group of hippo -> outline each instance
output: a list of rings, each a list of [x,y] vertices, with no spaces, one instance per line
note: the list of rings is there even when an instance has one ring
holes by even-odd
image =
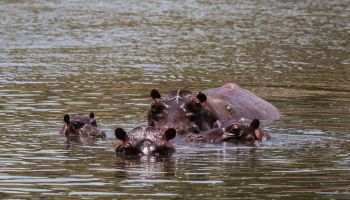
[[[184,137],[187,141],[217,143],[224,142],[252,144],[256,141],[264,141],[271,137],[259,128],[261,123],[265,124],[269,124],[280,118],[280,113],[273,105],[250,92],[233,83],[228,83],[223,86],[196,93],[183,89],[174,90],[164,97],[154,88],[151,92],[151,96],[153,100],[147,115],[148,121],[148,126],[139,126],[127,133],[123,128],[115,128],[115,136],[118,139],[115,146],[115,151],[118,156],[136,156],[149,155],[154,156],[169,155],[173,153],[175,149],[171,141],[177,135]],[[94,114],[93,112],[88,116],[83,116],[77,115],[73,116],[65,115],[64,120],[65,124],[59,132],[70,140],[92,138],[105,138],[106,134],[98,128]]]

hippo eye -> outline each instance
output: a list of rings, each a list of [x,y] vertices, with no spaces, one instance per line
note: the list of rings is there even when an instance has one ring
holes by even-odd
[[[232,129],[233,132],[237,133],[241,132],[241,128],[238,126],[233,126]]]
[[[193,113],[199,113],[201,111],[202,107],[200,102],[196,102],[194,103],[189,103],[187,106],[187,110]]]
[[[151,110],[152,114],[157,114],[162,112],[163,111],[163,107],[161,106],[157,106],[159,105],[152,104],[151,106]]]
[[[242,136],[243,132],[242,134],[242,130],[241,128],[238,124],[234,124],[229,128],[229,132],[234,134],[235,138],[238,139]]]
[[[193,115],[191,115],[187,118],[192,122],[196,121],[196,117]]]
[[[76,129],[78,129],[84,126],[85,124],[81,122],[75,121],[77,122],[73,122],[73,127]]]
[[[226,131],[237,134],[241,132],[241,127],[239,125],[235,124],[231,125],[225,128],[226,130]]]
[[[187,119],[191,121],[192,122],[196,121],[196,117],[195,113],[191,112],[190,112],[186,113],[186,115]]]
[[[235,129],[240,129],[240,126],[236,124],[234,124],[233,127]]]
[[[129,142],[128,142],[124,144],[119,146],[118,148],[117,146],[117,151],[120,152],[124,153],[128,155],[135,155],[139,153],[139,150],[135,147],[133,143]]]

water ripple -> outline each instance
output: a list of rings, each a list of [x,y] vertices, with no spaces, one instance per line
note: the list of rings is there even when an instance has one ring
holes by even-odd
[[[73,199],[104,199],[109,197],[155,199],[173,198],[186,199],[349,199],[349,190],[350,112],[349,79],[349,2],[340,0],[326,1],[259,1],[255,0],[219,1],[139,1],[52,1],[15,1],[9,0],[0,2],[0,199],[57,199],[68,195]],[[122,160],[115,157],[113,150],[115,139],[113,131],[116,127],[124,127],[129,130],[146,122],[147,110],[151,102],[150,91],[155,88],[163,94],[172,89],[186,88],[196,92],[222,85],[228,82],[235,82],[276,105],[283,114],[282,119],[271,126],[262,128],[274,139],[251,146],[227,144],[189,144],[181,140],[174,141],[177,151],[170,159],[143,158],[139,160]],[[87,114],[95,111],[97,122],[107,134],[107,139],[91,143],[68,143],[57,134],[63,123],[64,114]]]

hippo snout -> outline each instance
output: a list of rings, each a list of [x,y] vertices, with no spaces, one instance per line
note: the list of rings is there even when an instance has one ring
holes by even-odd
[[[139,148],[140,152],[142,152],[143,155],[152,155],[157,148],[156,144],[152,141],[147,139],[148,140],[144,140],[140,146]]]
[[[176,130],[173,128],[161,129],[150,126],[139,126],[128,132],[128,133],[121,128],[115,128],[115,135],[117,139],[118,139],[115,146],[116,155],[119,156],[168,156],[175,152],[175,149],[170,140],[172,140],[176,135]]]
[[[88,128],[90,130],[87,130],[88,134],[88,136],[92,137],[101,138],[105,138],[106,136],[105,132],[96,127],[92,126]]]

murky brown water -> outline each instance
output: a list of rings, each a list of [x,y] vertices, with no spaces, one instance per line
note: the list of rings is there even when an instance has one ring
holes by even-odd
[[[121,199],[350,199],[350,191],[350,4],[349,0],[317,1],[209,1],[205,0],[161,1],[34,1],[9,0],[0,2],[0,199]],[[166,160],[150,158],[126,161],[115,158],[113,151],[113,129],[120,126],[129,130],[137,125],[146,123],[145,113],[150,103],[149,90],[156,88],[164,92],[177,88],[186,88],[197,91],[222,85],[228,82],[234,82],[275,104],[284,115],[281,120],[265,128],[273,137],[271,141],[259,143],[254,147],[245,146],[177,143],[177,154]],[[108,138],[93,145],[81,144],[67,146],[64,139],[57,135],[65,113],[86,114],[91,111],[95,112],[98,122],[107,133]]]

